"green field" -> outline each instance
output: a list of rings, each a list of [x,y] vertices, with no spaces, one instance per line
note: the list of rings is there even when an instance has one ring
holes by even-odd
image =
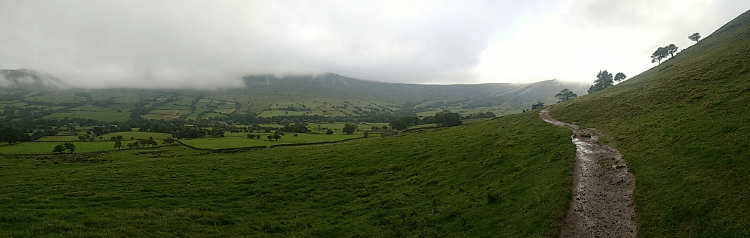
[[[25,142],[11,145],[0,146],[0,154],[51,154],[56,145],[60,144],[60,142]],[[75,152],[91,152],[115,150],[114,146],[114,142],[72,142],[75,144],[76,148]],[[123,148],[127,148],[124,145],[133,141],[128,140],[123,142]]]
[[[176,146],[144,150],[126,150],[82,158],[75,155],[35,156],[23,159],[6,155],[0,157],[0,213],[0,236],[149,237],[417,237],[532,237],[557,236],[571,196],[572,167],[575,150],[569,139],[570,131],[546,124],[535,115],[524,114],[511,116],[471,126],[463,126],[385,139],[379,138],[324,145],[267,149],[235,154],[207,154]]]
[[[310,99],[286,100],[279,100],[272,103],[258,116],[263,117],[282,116],[301,115],[312,115],[335,116],[352,116],[367,113],[371,113],[375,112],[379,113],[386,112],[390,113],[398,110],[399,106],[395,103],[376,100],[342,99],[343,98],[308,98]],[[307,109],[309,110],[290,111],[284,109],[288,107],[295,107],[299,109]]]
[[[260,115],[257,116],[262,117],[285,116],[310,115],[322,115],[322,113],[320,112],[297,111],[285,111],[269,110],[265,110],[267,111],[263,111]]]
[[[312,123],[307,125],[311,131],[318,132],[318,127],[322,128],[321,129],[320,133],[325,133],[325,128],[333,130],[337,133],[342,133],[343,128],[346,123]],[[372,130],[372,127],[375,126],[381,128],[384,126],[390,127],[388,123],[367,123],[363,124],[357,124],[359,132],[354,134],[360,134],[364,131],[368,131]]]
[[[269,141],[266,137],[269,133],[253,133],[251,134],[261,135],[261,139],[247,139],[247,133],[225,133],[225,137],[221,138],[203,138],[184,140],[180,140],[186,144],[197,148],[214,149],[219,149],[234,148],[258,146],[265,146],[278,144],[301,143],[324,142],[338,141],[346,139],[357,138],[363,137],[361,135],[324,135],[300,133],[295,138],[294,133],[286,133],[282,138],[278,140]]]
[[[256,139],[252,139],[236,137],[225,137],[223,138],[207,138],[189,139],[181,140],[184,144],[192,146],[197,148],[210,149],[219,149],[236,148],[258,146],[265,146],[269,145],[278,144],[277,142],[271,142],[264,138],[260,140]]]
[[[200,118],[217,118],[226,117],[226,115],[218,113],[212,112],[208,112],[210,113],[206,113]]]
[[[188,116],[188,119],[196,120],[200,118],[200,114],[201,115],[205,112],[209,112],[212,110],[208,108],[208,106],[211,101],[211,99],[207,99],[203,98],[205,99],[201,99],[196,103],[194,112]]]
[[[170,134],[163,133],[141,132],[119,132],[102,135],[105,141],[87,142],[75,142],[78,138],[74,136],[48,136],[42,138],[36,142],[30,142],[20,143],[12,145],[0,146],[0,153],[5,154],[43,154],[52,153],[53,148],[61,142],[59,141],[67,141],[74,142],[76,147],[76,152],[91,152],[115,150],[113,141],[109,141],[110,137],[122,135],[124,139],[122,142],[122,149],[128,148],[125,145],[136,141],[135,139],[143,139],[154,138],[161,144],[163,139],[171,138]],[[134,140],[129,139],[133,136]]]
[[[599,129],[603,140],[617,146],[623,155],[636,179],[635,198],[638,215],[638,235],[644,237],[750,237],[750,126],[748,104],[750,98],[750,12],[746,12],[719,32],[686,49],[674,57],[635,77],[611,88],[551,107],[552,116],[559,120]]]
[[[107,108],[95,106],[87,105],[69,109],[65,112],[60,112],[49,115],[44,118],[51,119],[78,118],[83,119],[91,119],[95,120],[108,122],[119,121],[125,121],[129,120],[130,116],[129,109],[123,109],[119,112]]]
[[[117,132],[115,133],[111,133],[103,135],[101,136],[104,137],[106,141],[107,140],[108,140],[112,137],[121,136],[126,140],[130,139],[131,137],[135,139],[144,139],[153,138],[157,140],[162,140],[168,138],[172,138],[171,134],[165,133],[143,132]]]
[[[79,139],[75,136],[46,136],[44,137],[43,137],[36,141],[42,142],[57,141],[75,141]]]

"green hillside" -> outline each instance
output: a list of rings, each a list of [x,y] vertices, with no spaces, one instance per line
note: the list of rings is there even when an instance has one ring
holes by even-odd
[[[266,149],[234,154],[209,154],[179,146],[172,146],[146,150],[127,150],[108,153],[24,157],[0,156],[0,220],[0,237],[324,237],[557,237],[571,197],[572,170],[575,148],[570,142],[570,131],[544,123],[536,114],[527,113],[509,116],[470,126],[461,126],[388,138],[372,138],[336,144]]]
[[[550,111],[556,119],[599,129],[605,140],[617,146],[624,156],[636,178],[635,197],[639,223],[638,234],[643,237],[750,237],[750,113],[750,12],[746,12],[716,31],[710,36],[655,67],[614,87],[552,107]]]
[[[156,89],[101,89],[59,88],[65,83],[51,76],[31,70],[0,70],[0,110],[10,107],[15,113],[0,114],[0,122],[29,121],[43,117],[50,119],[91,119],[108,122],[117,121],[128,121],[131,117],[155,120],[185,120],[194,121],[216,119],[231,121],[228,116],[253,114],[266,118],[274,117],[315,118],[325,117],[360,118],[387,118],[396,115],[411,115],[418,113],[433,115],[446,108],[465,115],[481,112],[492,112],[499,116],[521,112],[535,102],[544,101],[549,104],[555,101],[553,95],[564,88],[570,88],[582,96],[587,85],[550,80],[526,85],[514,84],[427,85],[388,83],[351,78],[336,74],[289,76],[257,75],[242,77],[245,87],[230,88],[215,90],[179,89],[160,90]],[[103,108],[93,111],[80,111],[75,107],[93,105]]]

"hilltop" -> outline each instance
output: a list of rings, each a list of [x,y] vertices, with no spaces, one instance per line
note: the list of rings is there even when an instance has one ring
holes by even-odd
[[[598,129],[602,133],[601,138],[618,147],[636,178],[635,198],[638,215],[639,235],[646,237],[750,237],[750,189],[746,189],[750,181],[750,111],[747,106],[750,101],[750,10],[729,22],[709,36],[671,58],[631,79],[608,89],[553,106],[549,109],[556,119]]]

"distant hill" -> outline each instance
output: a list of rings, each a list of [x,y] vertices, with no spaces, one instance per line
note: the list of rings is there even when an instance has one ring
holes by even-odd
[[[553,96],[566,88],[580,96],[587,94],[589,84],[563,82],[559,80],[548,80],[531,84],[523,85],[512,90],[480,99],[473,100],[469,102],[465,103],[464,107],[467,108],[477,107],[507,103],[517,107],[521,107],[530,102],[544,102],[547,106],[555,103],[559,100]]]
[[[243,77],[247,90],[256,94],[264,94],[287,95],[291,97],[331,97],[382,100],[404,103],[410,102],[419,103],[430,101],[441,101],[443,106],[453,106],[465,109],[509,104],[516,108],[530,107],[533,102],[541,101],[552,105],[558,100],[553,96],[566,87],[579,95],[584,95],[590,85],[578,83],[570,83],[557,80],[550,80],[529,84],[507,84],[503,83],[481,84],[433,85],[388,83],[350,78],[330,73],[324,75],[290,76],[256,75]]]
[[[339,116],[354,116],[366,114],[413,114],[430,115],[445,108],[465,114],[492,111],[497,115],[512,114],[528,108],[535,102],[542,101],[549,105],[556,102],[554,95],[564,88],[568,88],[581,95],[589,85],[550,80],[529,84],[513,84],[501,83],[479,84],[435,85],[388,83],[351,78],[336,74],[276,76],[272,75],[249,75],[241,79],[247,87],[212,90],[180,89],[92,89],[70,88],[62,81],[52,76],[32,70],[2,70],[3,79],[0,85],[0,95],[9,92],[14,92],[10,98],[31,105],[45,105],[64,103],[110,105],[115,110],[133,107],[136,102],[143,100],[159,101],[167,98],[180,101],[163,106],[149,118],[173,119],[191,115],[190,118],[213,117],[235,113],[255,113],[265,117],[308,115]]]
[[[403,84],[397,83],[389,83],[351,78],[331,73],[319,75],[291,76],[255,75],[242,77],[249,92],[264,93],[270,92],[277,95],[300,97],[330,97],[381,100],[388,100],[401,103],[411,101],[445,100],[462,101],[489,96],[510,91],[522,85],[516,84],[505,84],[501,83],[493,84],[442,85]]]
[[[60,80],[52,76],[32,70],[22,69],[16,70],[0,70],[0,87],[9,88],[19,88],[33,90],[37,90],[56,89],[67,85]]]
[[[658,65],[616,86],[554,106],[550,110],[556,119],[598,129],[603,133],[602,140],[616,145],[624,156],[636,178],[635,197],[638,214],[638,235],[644,237],[750,237],[750,146],[750,87],[750,10],[729,22],[704,39]]]

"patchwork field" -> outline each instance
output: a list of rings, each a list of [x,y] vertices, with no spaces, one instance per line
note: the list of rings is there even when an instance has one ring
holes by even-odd
[[[118,111],[114,111],[109,108],[87,105],[78,107],[69,109],[67,111],[55,113],[47,116],[44,118],[53,119],[75,118],[86,119],[91,119],[95,120],[108,122],[121,121],[125,121],[129,120],[130,116],[129,109],[122,109]]]

